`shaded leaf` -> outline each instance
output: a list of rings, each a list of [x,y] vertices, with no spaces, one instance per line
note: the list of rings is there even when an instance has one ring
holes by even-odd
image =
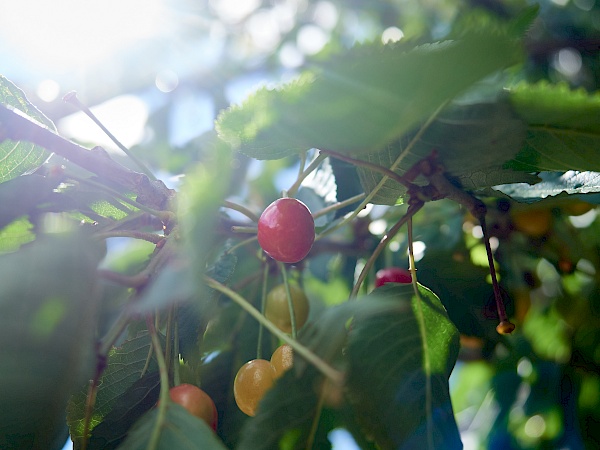
[[[143,313],[148,313],[159,309],[163,309],[171,305],[187,301],[195,296],[198,289],[198,281],[191,271],[189,265],[179,261],[174,261],[162,269],[151,283],[144,291],[143,295],[140,298],[130,309],[131,313],[135,315]]]
[[[206,289],[203,296],[199,295],[199,287],[202,286],[202,281],[194,271],[193,267],[182,258],[186,257],[180,255],[179,259],[175,259],[162,270],[140,298],[130,309],[133,314],[151,312],[157,309],[163,309],[171,305],[197,299],[203,304],[201,305],[195,304],[197,312],[202,310],[213,289]],[[227,246],[215,263],[204,271],[207,275],[222,283],[227,281],[233,272],[237,259],[235,255],[227,253]]]
[[[97,309],[96,268],[103,255],[103,249],[82,233],[65,233],[43,236],[16,252],[0,256],[0,340],[3,344],[0,353],[0,448],[51,448],[53,439],[63,435],[65,408],[70,395],[92,373],[95,356],[95,313]]]
[[[546,171],[566,171],[570,170],[587,171],[600,171],[600,163],[597,157],[597,150],[600,146],[600,94],[589,94],[582,90],[571,91],[566,84],[552,85],[545,82],[532,85],[523,83],[510,90],[509,97],[515,111],[528,125],[527,139],[524,146],[519,153],[507,166],[514,169],[531,172]]]
[[[442,111],[413,145],[409,149],[409,144],[413,141],[415,134],[411,133],[380,151],[367,154],[363,158],[386,168],[391,168],[398,158],[402,161],[394,171],[401,175],[420,160],[435,151],[440,155],[438,159],[445,169],[448,176],[469,189],[478,189],[518,179],[519,173],[508,170],[499,170],[500,166],[517,154],[525,137],[525,128],[523,122],[515,117],[508,103],[501,98],[494,102],[469,105],[453,105]],[[406,188],[393,180],[387,180],[373,199],[374,203],[395,204],[399,198],[406,194]],[[381,173],[362,167],[358,167],[359,175],[366,192],[372,192],[382,179]],[[520,174],[523,178],[530,179],[526,174]]]
[[[152,372],[139,379],[125,391],[125,393],[117,399],[110,412],[106,415],[101,423],[96,426],[92,432],[87,448],[91,450],[105,450],[117,448],[120,443],[124,440],[130,428],[142,415],[156,404],[158,400],[160,388],[160,381],[158,372]]]
[[[182,358],[193,368],[197,367],[200,362],[201,356],[199,341],[202,337],[206,328],[208,322],[212,317],[214,313],[213,309],[216,307],[216,302],[212,301],[214,290],[206,288],[204,297],[195,296],[194,300],[188,304],[184,305],[179,309],[177,317],[179,329],[179,347]],[[221,283],[226,284],[233,273],[237,262],[237,256],[232,253],[228,253],[230,246],[226,245],[223,251],[216,260],[207,270],[207,275]],[[225,343],[224,339],[221,343]]]
[[[43,148],[29,142],[17,142],[10,140],[3,140],[0,133],[0,183],[11,179],[23,174],[27,173],[40,166],[50,154]],[[0,104],[8,106],[20,111],[31,118],[36,120],[50,129],[56,131],[54,124],[45,115],[29,102],[24,93],[4,76],[0,75]]]
[[[14,221],[0,230],[0,253],[5,253],[14,251],[24,244],[32,241],[35,239],[35,235],[32,230],[33,226],[27,218],[21,218]]]
[[[406,133],[435,112],[437,108],[463,91],[476,81],[491,73],[516,63],[521,59],[520,44],[503,33],[480,32],[467,35],[458,40],[410,48],[408,44],[384,45],[374,44],[359,46],[304,75],[297,80],[276,90],[262,89],[249,98],[243,105],[231,108],[220,115],[217,122],[217,129],[221,137],[233,145],[239,147],[241,152],[258,159],[277,159],[311,148],[317,148],[349,153],[376,151]]]
[[[134,338],[126,341],[119,347],[114,348],[109,354],[107,367],[100,381],[90,427],[90,431],[103,420],[110,412],[115,404],[142,375],[151,350],[151,341],[147,332],[141,332]],[[77,447],[80,443],[83,434],[85,411],[85,405],[87,394],[87,386],[83,386],[80,391],[72,396],[67,409],[67,422],[69,426],[72,439]],[[147,371],[156,371],[156,362],[152,358]]]
[[[350,334],[347,352],[349,360],[348,381],[349,397],[366,434],[372,436],[382,449],[417,448],[438,448],[453,449],[462,447],[450,400],[448,378],[458,355],[458,333],[435,294],[419,285],[420,301],[415,295],[411,285],[396,285],[390,284],[378,289],[362,301],[373,302],[394,300],[406,308],[401,312],[367,318],[356,317]]]
[[[295,353],[293,368],[286,373],[265,396],[260,405],[257,415],[247,421],[241,433],[240,450],[262,450],[279,449],[281,440],[285,438],[292,441],[291,448],[305,448],[311,427],[317,411],[318,397],[325,377],[300,356]],[[302,329],[299,341],[329,363],[333,361],[340,362],[342,358],[342,349],[346,342],[347,333],[346,324],[353,315],[359,314],[363,317],[382,317],[393,313],[400,313],[407,305],[400,305],[396,302],[373,302],[366,300],[348,302],[326,309],[315,322],[309,322]],[[315,448],[321,448],[326,442],[326,430],[322,430],[321,441]]]
[[[568,171],[564,173],[550,172],[539,173],[539,177],[542,181],[533,185],[525,183],[518,183],[495,186],[495,189],[509,196],[518,202],[531,203],[550,197],[556,196],[563,193],[571,195],[576,194],[587,194],[600,192],[600,173],[596,172],[588,172]]]
[[[186,260],[191,263],[191,277],[196,280],[198,291],[205,289],[202,278],[205,274],[211,251],[219,240],[216,232],[218,223],[218,211],[228,193],[231,171],[231,157],[230,148],[214,136],[213,137],[211,158],[191,171],[186,178],[179,198],[183,199],[179,206],[180,220],[183,245],[182,249]]]
[[[29,215],[37,206],[44,204],[51,195],[59,180],[36,175],[26,175],[17,177],[0,184],[0,204],[2,207],[0,210],[0,229],[14,220],[20,217]]]
[[[317,409],[318,399],[318,388],[324,382],[323,377],[314,367],[310,366],[300,377],[292,370],[286,372],[266,394],[260,404],[259,410],[256,416],[246,421],[241,432],[241,439],[237,450],[276,450],[281,448],[280,441],[286,439],[287,448],[306,448],[307,441]],[[317,433],[317,437],[314,448],[327,448],[327,429]]]
[[[170,402],[166,408],[166,415],[159,425],[158,409],[154,409],[143,416],[130,431],[125,441],[117,448],[124,450],[147,449],[155,429],[160,426],[156,450],[191,449],[205,450],[206,449],[225,450],[226,448],[207,424],[200,419],[192,415],[181,406]]]

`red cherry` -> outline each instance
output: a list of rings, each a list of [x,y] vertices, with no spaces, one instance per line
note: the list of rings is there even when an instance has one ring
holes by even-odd
[[[395,267],[390,267],[379,270],[376,274],[375,287],[380,287],[387,283],[392,283],[390,282],[407,284],[412,282],[412,278],[409,270],[403,268]]]
[[[308,207],[299,200],[292,198],[280,198],[269,205],[263,212],[259,219],[258,226],[258,241],[261,247],[271,258],[284,263],[296,263],[306,257],[310,250],[315,238],[315,231],[314,220]]]
[[[202,390],[196,386],[188,384],[181,384],[170,389],[170,397],[172,401],[179,404],[188,410],[190,413],[203,420],[216,431],[218,422],[218,415],[216,407],[211,397]]]

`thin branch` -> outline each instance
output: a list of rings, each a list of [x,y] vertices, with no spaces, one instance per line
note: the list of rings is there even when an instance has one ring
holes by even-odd
[[[98,269],[97,273],[99,277],[112,282],[119,285],[132,288],[139,288],[147,284],[150,278],[150,274],[144,271],[143,271],[138,274],[134,275],[126,275],[106,269]]]
[[[311,162],[306,169],[299,173],[297,178],[293,185],[287,190],[287,196],[294,196],[299,188],[301,184],[307,176],[315,170],[328,156],[322,153],[319,153]]]
[[[156,209],[168,209],[174,191],[166,187],[162,181],[158,180],[154,181],[149,179],[147,175],[133,171],[112,160],[106,151],[99,147],[89,150],[62,137],[40,124],[23,115],[18,111],[0,104],[0,141],[8,138],[15,141],[26,141],[31,142],[59,155],[86,170],[97,175],[103,180],[116,183],[137,194],[139,202]]]
[[[484,203],[467,192],[452,184],[446,177],[441,166],[432,158],[427,161],[423,160],[421,166],[423,173],[428,179],[430,183],[435,189],[439,198],[448,198],[466,207],[471,213],[475,217],[479,220],[483,233],[483,239],[486,250],[489,268],[492,280],[494,295],[500,322],[496,329],[499,334],[510,334],[515,329],[515,325],[509,321],[506,313],[499,285],[497,279],[496,272],[485,219],[487,208]]]
[[[315,219],[336,210],[341,209],[365,198],[365,193],[360,194],[356,195],[345,200],[340,202],[337,202],[322,209],[312,214],[313,218]]]
[[[410,187],[413,184],[402,176],[391,170],[383,166],[364,160],[353,158],[334,151],[328,150],[322,150],[322,152],[330,156],[352,164],[356,166],[364,167],[369,169],[380,173],[386,177],[391,179],[406,187]]]
[[[144,240],[156,244],[165,239],[165,237],[154,233],[150,233],[133,230],[114,230],[116,231],[101,232],[95,233],[94,237],[98,239],[105,239],[121,237],[124,238],[131,238],[135,239]]]
[[[263,275],[261,291],[261,314],[264,316],[266,304],[267,290],[269,270],[269,264],[265,262],[263,270]],[[256,355],[257,359],[262,359],[262,346],[264,331],[264,327],[262,323],[259,323],[259,327],[257,343],[257,350]]]
[[[485,215],[478,218],[483,232],[483,237],[490,270],[495,301],[499,318],[499,323],[496,328],[497,332],[503,335],[512,333],[515,328],[515,324],[511,323],[507,316],[502,296],[498,282],[490,242],[485,219]]]
[[[358,294],[358,292],[368,273],[381,253],[389,243],[391,239],[395,236],[403,225],[417,212],[422,208],[423,204],[421,202],[410,206],[405,214],[383,237],[366,262],[358,278],[353,287],[350,298],[355,298]]]
[[[158,365],[159,369],[160,383],[160,388],[158,412],[155,425],[153,428],[147,448],[150,450],[155,450],[158,446],[160,435],[163,431],[163,425],[166,420],[166,410],[169,400],[169,392],[168,371],[158,336],[153,322],[151,317],[147,315],[146,322],[148,330],[151,336],[152,344]]]
[[[431,365],[427,337],[427,331],[424,317],[424,313],[422,303],[422,298],[420,294],[416,277],[416,272],[414,256],[412,217],[408,221],[407,227],[408,231],[409,265],[411,273],[413,291],[417,300],[417,306],[418,312],[417,317],[422,343],[424,370],[425,374],[426,414],[426,424],[428,444],[428,449],[434,449],[433,439],[432,406]]]
[[[242,205],[229,201],[225,200],[224,202],[224,206],[230,209],[232,209],[241,213],[247,217],[254,222],[258,222],[259,218],[260,217],[246,207]]]
[[[336,384],[341,385],[343,381],[343,377],[342,373],[335,369],[306,347],[295,340],[275,326],[272,322],[268,320],[253,306],[245,299],[236,292],[226,286],[211,278],[205,276],[205,281],[208,286],[222,293],[231,299],[266,328],[275,336],[292,347],[295,352],[314,366],[322,373],[329,378]]]
[[[388,176],[384,175],[378,183],[349,216],[335,225],[321,232],[316,238],[317,240],[327,235],[340,228],[355,218],[364,208],[378,192],[388,180]],[[445,101],[428,119],[415,135],[389,168],[393,173],[403,160],[410,152],[424,133],[433,122],[440,112],[445,107],[446,103]],[[403,175],[404,179],[410,181],[414,180],[417,168],[413,166]]]
[[[279,262],[277,263],[281,273],[285,289],[288,308],[290,317],[291,331],[291,335],[292,339],[297,340],[297,326],[294,305],[292,299],[287,271],[284,263]]]
[[[156,181],[156,178],[146,165],[140,160],[126,147],[110,132],[94,114],[90,109],[79,100],[75,91],[67,93],[63,98],[63,101],[72,104],[86,114],[118,147],[120,149],[132,160],[149,179]]]

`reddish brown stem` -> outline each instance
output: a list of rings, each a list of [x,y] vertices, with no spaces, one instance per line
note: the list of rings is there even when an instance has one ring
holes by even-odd
[[[478,217],[482,229],[484,242],[491,276],[493,289],[499,320],[500,321],[496,329],[499,334],[510,334],[515,329],[515,325],[511,323],[507,316],[502,296],[497,279],[491,247],[485,219],[485,216]]]
[[[169,189],[159,180],[151,180],[144,174],[133,171],[112,160],[106,151],[99,147],[90,150],[65,139],[39,124],[0,104],[0,142],[6,138],[16,141],[22,140],[34,143],[65,158],[90,172],[99,176],[101,180],[118,184],[139,195],[137,201],[146,206],[161,210],[167,210],[174,191]]]

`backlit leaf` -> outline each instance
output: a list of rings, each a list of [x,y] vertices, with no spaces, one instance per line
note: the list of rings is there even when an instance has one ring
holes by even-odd
[[[567,85],[551,85],[546,82],[541,82],[534,85],[522,83],[509,91],[510,100],[515,111],[528,125],[525,145],[508,166],[514,169],[531,172],[548,171],[559,171],[564,172],[569,170],[588,171],[600,171],[600,161],[597,157],[600,146],[600,94],[589,94],[582,90],[571,91]]]
[[[553,197],[565,193],[570,195],[579,194],[587,194],[600,192],[600,173],[596,172],[587,172],[569,171],[564,173],[556,172],[545,172],[538,174],[542,181],[532,185],[525,183],[518,183],[496,186],[493,188],[503,193],[520,202],[530,203],[541,200],[548,197]]]
[[[87,448],[90,450],[107,450],[116,448],[125,438],[131,426],[146,412],[156,405],[159,396],[160,386],[159,376],[158,372],[152,372],[139,379],[132,385],[127,390],[124,394],[117,399],[111,410],[106,416],[101,423],[96,426],[92,432]]]
[[[109,354],[107,367],[100,381],[90,428],[93,429],[112,409],[122,396],[126,395],[127,390],[142,376],[150,353],[151,343],[148,333],[144,332],[139,334],[134,338],[126,341],[121,345],[113,349]],[[72,438],[77,449],[82,440],[85,412],[85,404],[88,390],[87,385],[82,387],[80,391],[72,396],[67,411],[67,420]],[[155,359],[151,359],[148,371],[156,371]]]
[[[350,335],[347,351],[349,359],[348,381],[349,395],[359,419],[368,435],[372,436],[382,449],[412,448],[435,449],[454,449],[462,447],[450,400],[448,380],[458,354],[458,332],[448,317],[446,311],[435,294],[424,287],[419,287],[420,299],[415,296],[412,285],[387,285],[379,288],[362,301],[375,302],[392,299],[407,307],[401,312],[366,318],[356,317]]]
[[[454,105],[441,112],[417,140],[414,132],[376,152],[369,152],[364,159],[389,169],[399,160],[398,164],[394,171],[401,175],[420,160],[435,151],[441,164],[450,178],[459,182],[469,189],[480,189],[507,181],[512,181],[517,176],[526,177],[526,175],[499,168],[502,164],[517,154],[525,137],[525,128],[523,122],[515,117],[507,103],[501,99],[495,102],[467,105]],[[378,191],[372,202],[387,204],[395,204],[399,198],[406,194],[406,188],[395,181],[388,179]],[[360,166],[359,173],[362,184],[366,192],[370,192],[377,187],[382,178],[382,173]]]
[[[378,150],[401,136],[430,116],[442,105],[485,76],[519,62],[521,55],[520,44],[505,34],[479,32],[466,35],[458,40],[413,47],[407,44],[386,45],[370,44],[357,47],[301,76],[298,80],[274,90],[265,88],[257,92],[240,106],[233,107],[221,114],[217,122],[217,130],[223,138],[249,156],[259,159],[277,159],[311,148],[317,148],[347,153],[358,153]]]
[[[38,167],[47,159],[50,154],[43,148],[28,142],[17,142],[10,140],[3,140],[0,133],[0,183],[26,173]],[[52,130],[56,131],[54,124],[45,115],[29,102],[24,93],[10,81],[0,74],[0,104],[8,106],[18,110]]]

